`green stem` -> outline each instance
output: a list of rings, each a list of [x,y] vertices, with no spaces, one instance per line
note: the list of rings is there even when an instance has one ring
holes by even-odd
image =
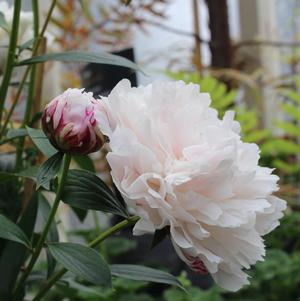
[[[31,70],[30,79],[30,83],[29,85],[27,101],[22,123],[21,128],[25,128],[25,125],[27,125],[30,119],[32,106],[33,102],[35,89],[34,88],[35,84],[36,70],[36,65],[34,65]],[[39,35],[39,13],[38,0],[33,0],[31,1],[32,5],[33,14],[34,26],[34,40],[36,41]],[[16,156],[16,168],[15,166],[16,171],[19,171],[22,167],[22,157],[24,145],[25,137],[21,137],[18,144]]]
[[[24,85],[31,69],[33,65],[28,65],[21,81],[13,103],[10,108],[0,134],[0,139],[4,134],[7,126],[12,115],[14,111],[22,91]],[[48,24],[51,18],[52,13],[56,4],[57,0],[53,0],[49,10],[47,14],[47,16],[42,29],[37,40],[34,45],[32,53],[32,56],[35,56],[37,52],[39,46],[41,42],[45,32]],[[1,97],[0,100],[1,102]]]
[[[24,285],[26,280],[35,264],[40,254],[45,242],[48,233],[58,208],[61,197],[63,190],[64,185],[68,171],[71,159],[71,155],[65,154],[63,166],[61,175],[59,178],[59,182],[54,203],[49,214],[48,218],[37,244],[30,261],[17,286],[16,287],[13,300],[18,300],[20,294]]]
[[[89,247],[93,248],[100,244],[100,243],[113,234],[120,231],[121,230],[134,224],[139,220],[139,216],[133,216],[117,224],[100,234],[98,237],[88,244]],[[58,280],[67,272],[67,269],[63,268],[60,270],[47,280],[33,300],[34,301],[39,301]]]
[[[14,12],[11,30],[10,40],[9,43],[7,60],[4,72],[2,83],[0,89],[0,126],[2,122],[2,116],[4,108],[5,101],[13,70],[15,59],[16,46],[17,46],[18,33],[20,17],[21,5],[21,0],[15,0],[14,3]]]

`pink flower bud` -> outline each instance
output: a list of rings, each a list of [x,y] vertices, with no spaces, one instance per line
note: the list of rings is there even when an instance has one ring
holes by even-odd
[[[99,150],[105,141],[104,137],[100,131],[97,122],[94,117],[94,109],[97,102],[93,97],[92,92],[86,93],[79,89],[69,89],[55,98],[45,107],[42,118],[42,122],[43,130],[54,147],[62,151],[74,154],[88,154]]]

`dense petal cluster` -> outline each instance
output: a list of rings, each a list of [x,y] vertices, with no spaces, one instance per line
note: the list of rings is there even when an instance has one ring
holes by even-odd
[[[98,101],[94,99],[91,92],[87,93],[79,89],[68,89],[62,94],[53,99],[45,108],[42,119],[43,130],[54,147],[62,151],[77,154],[88,154],[99,150],[105,141],[103,136],[98,127],[97,122],[94,117],[95,106]]]
[[[278,176],[272,174],[272,169],[258,166],[259,150],[256,144],[241,142],[239,123],[233,120],[234,116],[233,112],[227,112],[222,120],[218,118],[216,110],[210,108],[210,98],[208,94],[199,92],[199,86],[180,82],[156,82],[145,87],[132,88],[127,80],[123,80],[113,90],[110,95],[99,103],[95,116],[102,132],[109,137],[111,151],[107,157],[112,170],[112,177],[127,203],[141,219],[135,226],[134,234],[152,233],[169,225],[171,238],[175,249],[180,257],[194,270],[201,273],[209,272],[220,286],[234,292],[248,282],[247,274],[243,271],[259,260],[263,260],[265,249],[262,237],[276,227],[286,205],[284,201],[272,195],[277,189]]]

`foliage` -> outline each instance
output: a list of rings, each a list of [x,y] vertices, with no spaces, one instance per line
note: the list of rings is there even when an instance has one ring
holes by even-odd
[[[276,157],[273,163],[273,166],[281,170],[287,174],[292,174],[296,175],[299,174],[300,166],[297,162],[297,158],[300,154],[299,137],[300,139],[300,130],[299,126],[300,120],[300,95],[298,91],[300,86],[300,79],[295,77],[295,86],[292,88],[283,88],[279,89],[279,98],[281,95],[282,101],[280,107],[282,111],[283,119],[275,121],[275,124],[282,133],[280,137],[270,140],[262,149],[263,152],[271,152],[274,157]]]

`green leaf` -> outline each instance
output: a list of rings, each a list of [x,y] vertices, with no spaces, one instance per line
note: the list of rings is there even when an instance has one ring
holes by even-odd
[[[92,283],[106,287],[111,287],[111,276],[110,269],[101,256],[97,251],[93,249],[79,244],[71,243],[49,243],[48,246],[51,253],[55,259],[67,269],[72,272],[78,276],[83,278]]]
[[[96,171],[93,161],[90,157],[86,156],[76,155],[77,156],[72,156],[72,157],[78,166],[82,169],[88,170],[89,171],[95,173]]]
[[[267,129],[257,129],[252,131],[248,133],[250,134],[245,135],[244,140],[246,142],[253,143],[257,143],[269,137],[270,135],[270,131]]]
[[[58,152],[52,145],[44,133],[41,129],[35,129],[28,127],[26,127],[27,130],[29,135],[34,143],[37,147],[46,157],[50,157],[54,155],[54,154]]]
[[[38,173],[38,167],[34,166],[32,166],[18,173],[13,173],[5,171],[0,171],[0,182],[6,181],[16,177],[20,177],[29,178],[35,181],[36,181],[37,171]]]
[[[116,257],[128,252],[129,251],[135,249],[137,246],[137,242],[134,240],[119,236],[117,237],[110,237],[103,242],[104,246],[104,247],[108,252],[109,258],[114,257]]]
[[[39,196],[39,211],[41,215],[43,222],[43,224],[45,224],[48,218],[51,208],[47,200],[44,195],[40,193]],[[47,236],[47,240],[51,242],[56,242],[59,240],[59,236],[55,221],[53,221],[51,225]]]
[[[5,277],[1,277],[0,286],[0,300],[12,300],[11,295],[21,267],[24,263],[26,256],[28,252],[27,248],[23,245],[9,240],[0,256],[0,275],[5,275]],[[27,236],[31,238],[33,234],[34,228],[36,222],[37,212],[37,198],[38,193],[36,191],[30,200],[28,205],[18,225],[24,232]]]
[[[72,210],[76,216],[79,220],[80,222],[84,222],[84,221],[88,214],[88,210],[82,209],[75,207],[71,207]]]
[[[26,136],[27,134],[28,136],[28,133],[26,129],[22,128],[18,129],[12,129],[8,130],[7,135],[6,133],[6,137],[9,139],[12,139]]]
[[[46,198],[41,194],[39,196],[39,211],[43,220],[43,224],[46,224],[46,222],[50,213],[51,208]],[[52,255],[51,254],[48,249],[46,249],[47,261],[47,279],[51,276],[54,271],[56,266],[56,262]],[[59,240],[59,236],[55,221],[54,220],[51,224],[47,237],[47,241],[52,242],[58,242]]]
[[[120,215],[124,217],[128,217],[127,211],[123,204],[117,199],[107,185],[98,177],[94,174],[88,171],[84,170],[69,170],[66,181],[64,186],[64,190],[62,196],[62,201],[70,205],[71,206],[83,209],[89,209],[112,213],[115,214]]]
[[[225,109],[234,103],[234,99],[236,98],[237,92],[236,90],[232,90],[228,92],[226,92],[228,93],[221,98],[221,99],[214,103],[216,109],[219,110],[223,110]]]
[[[169,235],[170,231],[170,227],[168,226],[167,226],[163,228],[155,231],[151,246],[151,250],[152,249],[159,244]]]
[[[281,104],[281,108],[290,116],[297,120],[298,121],[300,121],[300,110],[295,106],[291,104],[285,103],[283,104]]]
[[[172,275],[166,272],[147,267],[137,265],[121,264],[114,264],[110,266],[112,275],[114,276],[140,281],[144,281],[174,285],[184,289],[182,285],[178,279]]]
[[[3,29],[7,32],[9,32],[9,27],[7,21],[5,19],[4,13],[2,12],[0,12],[0,27]]]
[[[62,162],[63,158],[63,154],[64,153],[58,152],[51,157],[40,166],[37,176],[37,189],[42,186],[43,187],[48,190],[50,190],[50,183],[52,179],[56,176],[60,169]]]
[[[129,60],[120,56],[114,55],[103,51],[91,52],[67,51],[69,52],[50,53],[38,56],[35,56],[29,59],[19,62],[18,65],[25,65],[45,62],[46,61],[53,61],[76,62],[95,63],[100,64],[113,65],[125,67],[135,70],[141,71],[140,67],[136,64]]]
[[[296,164],[288,163],[280,159],[275,159],[273,163],[273,165],[275,168],[285,172],[285,173],[290,174],[294,174],[299,173],[300,169],[300,166]]]
[[[26,246],[26,247],[30,247],[30,243],[29,240],[22,230],[14,223],[4,216],[5,215],[0,214],[0,238],[2,238],[20,243]]]
[[[297,91],[290,89],[280,89],[280,91],[283,95],[300,104],[300,95]]]
[[[291,122],[278,121],[277,120],[276,125],[288,134],[295,137],[300,138],[300,130],[299,126],[296,125]]]
[[[295,155],[300,154],[300,146],[296,143],[292,141],[282,139],[278,138],[278,139],[269,140],[269,141],[265,143],[261,146],[261,150],[263,153],[277,155],[275,154],[291,155]]]
[[[37,166],[31,166],[17,173],[14,174],[19,177],[29,178],[35,181],[36,181],[37,176],[39,169],[39,167]]]

